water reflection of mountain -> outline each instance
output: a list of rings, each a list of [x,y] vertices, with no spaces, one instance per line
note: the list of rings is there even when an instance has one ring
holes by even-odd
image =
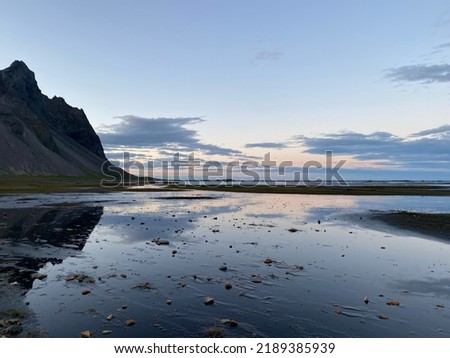
[[[30,289],[38,271],[47,263],[57,264],[72,254],[74,250],[82,250],[87,240],[103,214],[103,207],[69,206],[4,209],[1,209],[0,224],[0,281],[12,283],[17,282],[23,289]]]

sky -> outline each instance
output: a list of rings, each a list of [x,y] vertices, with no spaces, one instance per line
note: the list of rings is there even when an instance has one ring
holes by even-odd
[[[6,68],[16,59],[23,60],[34,73],[42,92],[50,97],[63,96],[69,104],[83,109],[102,140],[107,156],[114,161],[123,161],[123,151],[129,152],[131,161],[165,160],[177,152],[185,156],[191,152],[203,162],[262,161],[267,152],[276,163],[291,161],[293,167],[301,167],[311,159],[325,164],[325,150],[333,151],[333,163],[346,160],[342,170],[349,179],[450,179],[450,2],[441,0],[398,0],[394,1],[332,0],[158,0],[134,1],[100,0],[94,1],[16,0],[1,2],[2,14],[0,25],[0,68]]]

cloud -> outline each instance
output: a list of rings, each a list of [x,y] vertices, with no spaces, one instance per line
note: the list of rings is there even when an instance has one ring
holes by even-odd
[[[433,47],[436,49],[442,49],[449,48],[450,46],[450,42],[446,42],[448,43],[444,43],[440,45]]]
[[[285,144],[277,142],[260,142],[258,143],[249,143],[245,145],[245,148],[261,148],[276,149],[280,149],[288,147]]]
[[[265,62],[275,62],[279,61],[283,54],[282,52],[275,50],[259,50],[252,59],[252,63]]]
[[[350,156],[361,161],[374,161],[387,167],[394,166],[406,168],[414,168],[421,169],[426,168],[441,167],[450,164],[450,125],[445,125],[438,128],[435,128],[411,134],[405,137],[400,137],[387,132],[377,132],[369,134],[365,134],[352,132],[343,132],[327,134],[318,137],[297,136],[293,138],[306,148],[304,152],[312,154],[324,154],[326,150],[332,150],[334,155]]]
[[[403,66],[392,68],[387,70],[386,77],[392,81],[397,82],[409,82],[432,83],[437,83],[450,82],[450,64],[441,64],[433,65],[421,64],[416,65],[411,65]]]
[[[439,127],[427,130],[426,130],[411,134],[412,137],[421,137],[425,136],[442,137],[447,137],[450,133],[450,125],[447,124]]]
[[[210,144],[203,144],[198,138],[198,134],[196,130],[186,128],[186,126],[200,123],[205,121],[199,117],[175,118],[146,118],[129,115],[118,117],[121,121],[117,124],[103,126],[97,130],[103,144],[109,147],[116,147],[121,146],[130,147],[153,148],[166,151],[171,150],[186,152],[203,151],[205,154],[230,156],[235,155],[241,155],[242,151]]]

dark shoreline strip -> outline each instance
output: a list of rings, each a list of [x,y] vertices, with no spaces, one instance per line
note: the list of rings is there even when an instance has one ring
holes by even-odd
[[[443,239],[450,239],[450,214],[445,213],[445,214],[420,213],[414,212],[400,211],[402,212],[389,212],[373,214],[372,219],[381,221],[391,226],[399,228],[399,229],[412,231],[431,236]]]

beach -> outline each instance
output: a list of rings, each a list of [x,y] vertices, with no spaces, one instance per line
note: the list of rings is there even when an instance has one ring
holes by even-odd
[[[450,200],[447,196],[361,195],[304,195],[224,192],[220,191],[178,190],[158,192],[99,192],[33,193],[2,196],[0,234],[2,313],[2,331],[5,336],[77,337],[88,330],[93,337],[445,337],[450,336],[448,257],[450,250],[447,231]]]

